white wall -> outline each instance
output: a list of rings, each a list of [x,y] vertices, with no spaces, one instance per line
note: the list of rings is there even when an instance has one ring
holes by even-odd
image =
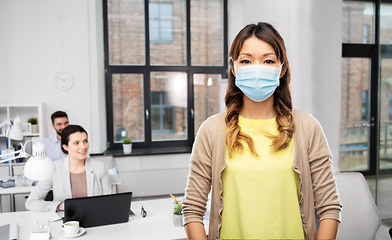
[[[37,0],[33,1],[25,0],[1,0],[0,5],[0,71],[1,87],[0,102],[18,103],[39,102],[44,104],[43,114],[47,123],[50,123],[50,115],[57,110],[67,111],[71,123],[78,124],[84,127],[90,135],[90,153],[101,152],[105,150],[106,142],[106,124],[103,63],[102,11],[101,1],[97,0]],[[73,87],[66,91],[59,90],[54,86],[53,79],[56,73],[63,70],[63,61],[65,70],[71,73],[75,79]],[[44,126],[46,136],[55,134],[50,125]]]
[[[241,1],[229,0],[228,16],[228,23],[229,27],[228,31],[229,47],[236,34],[247,24],[261,21],[273,24],[285,40],[292,75],[291,82],[292,95],[294,108],[311,113],[321,122],[328,140],[333,156],[335,170],[338,170],[339,146],[340,106],[341,84],[341,48],[342,40],[341,26],[342,4],[341,0],[280,0],[276,1],[258,0],[245,0]]]

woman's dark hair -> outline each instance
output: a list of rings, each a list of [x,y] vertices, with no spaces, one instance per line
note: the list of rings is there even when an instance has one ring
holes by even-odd
[[[88,135],[85,129],[82,127],[78,125],[69,125],[63,129],[61,133],[61,150],[66,154],[68,154],[68,151],[63,148],[63,145],[67,145],[68,147],[69,137],[70,135],[76,132],[85,133],[86,133],[87,137]]]
[[[290,70],[285,47],[284,40],[273,26],[264,22],[260,22],[257,24],[250,24],[244,27],[236,36],[231,46],[230,53],[230,68],[227,91],[225,96],[226,112],[225,120],[227,128],[226,139],[226,144],[230,158],[234,149],[242,149],[243,147],[239,140],[240,139],[247,143],[251,152],[257,156],[258,155],[254,147],[253,140],[250,136],[241,132],[238,123],[238,119],[239,113],[243,105],[243,93],[235,84],[235,77],[233,73],[234,69],[234,63],[238,58],[244,42],[249,38],[254,36],[272,46],[278,59],[283,65],[281,70],[284,75],[279,79],[280,84],[276,89],[274,93],[274,107],[278,114],[276,118],[278,125],[279,135],[275,136],[271,135],[273,149],[276,151],[286,148],[288,144],[292,139],[295,127],[292,112],[292,102],[290,89],[289,85],[290,81]]]

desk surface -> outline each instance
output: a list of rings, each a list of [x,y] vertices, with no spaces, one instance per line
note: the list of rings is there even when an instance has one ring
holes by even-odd
[[[35,187],[30,185],[28,186],[20,186],[16,185],[15,187],[4,188],[0,187],[0,195],[5,194],[11,194],[26,193],[30,193],[34,188]]]
[[[169,198],[164,199],[141,201],[131,202],[131,208],[136,216],[130,217],[129,222],[125,223],[90,228],[86,228],[86,233],[75,239],[82,240],[114,239],[118,240],[127,239],[173,239],[186,238],[186,234],[183,227],[175,227],[173,223],[173,217],[172,213],[173,207],[173,199]],[[14,222],[17,222],[19,226],[19,240],[30,240],[30,233],[37,231],[37,227],[31,215],[38,213],[34,212],[24,211],[25,212],[3,213],[0,214],[0,226]],[[58,235],[62,222],[60,219],[60,221],[52,222],[51,225],[52,240],[64,239]],[[141,205],[147,212],[147,216],[144,218],[140,217]],[[205,227],[208,228],[208,222],[205,222]]]
[[[19,179],[15,181],[15,187],[4,188],[0,187],[0,195],[4,194],[8,194],[25,193],[30,193],[34,188],[34,186],[32,186],[33,181],[29,179],[26,179],[26,181],[24,183],[20,180]],[[9,178],[0,178],[1,180],[5,181]],[[25,186],[21,185],[23,184],[27,186]]]

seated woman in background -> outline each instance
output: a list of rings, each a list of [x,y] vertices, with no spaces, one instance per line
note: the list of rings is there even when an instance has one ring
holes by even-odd
[[[98,160],[91,159],[86,157],[88,152],[89,146],[87,132],[81,126],[75,125],[69,125],[61,132],[61,148],[64,153],[69,155],[65,158],[54,162],[56,170],[55,175],[51,178],[39,182],[29,196],[25,204],[27,209],[33,211],[60,211],[64,210],[64,200],[68,198],[76,198],[107,194],[111,194],[111,187],[108,173],[108,169],[105,163]],[[53,192],[53,201],[45,201],[45,197],[52,188]]]

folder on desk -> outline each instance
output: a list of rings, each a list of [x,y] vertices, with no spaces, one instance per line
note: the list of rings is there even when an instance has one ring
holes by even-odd
[[[117,194],[103,195],[90,197],[67,199],[64,202],[65,206],[64,213],[64,222],[76,220],[79,221],[80,226],[85,228],[106,225],[119,223],[128,222],[129,218],[130,208],[131,204],[132,192],[126,192]]]

